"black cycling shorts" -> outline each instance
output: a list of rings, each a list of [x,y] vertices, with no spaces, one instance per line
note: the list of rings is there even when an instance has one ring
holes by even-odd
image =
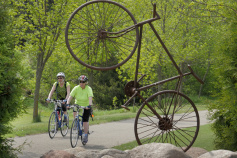
[[[84,112],[82,118],[83,118],[83,122],[89,122],[89,118],[91,109],[84,109]]]

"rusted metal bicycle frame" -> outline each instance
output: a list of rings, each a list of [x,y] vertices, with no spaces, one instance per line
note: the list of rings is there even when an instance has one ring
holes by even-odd
[[[130,31],[136,27],[140,27],[139,41],[138,46],[138,51],[136,64],[135,77],[134,81],[132,81],[133,86],[131,86],[131,82],[127,84],[129,84],[129,86],[125,86],[125,90],[130,98],[127,101],[122,107],[128,110],[127,106],[130,101],[136,96],[138,96],[142,101],[146,103],[146,104],[157,117],[161,120],[162,120],[162,118],[149,104],[139,93],[140,91],[145,90],[158,85],[177,79],[179,79],[178,80],[175,91],[176,89],[177,93],[179,93],[180,87],[182,80],[183,77],[191,74],[202,84],[204,83],[203,82],[193,71],[190,65],[188,65],[190,72],[186,73],[182,73],[180,69],[174,60],[164,43],[155,29],[152,23],[152,22],[160,19],[159,15],[156,11],[156,4],[153,4],[153,18],[144,21],[122,30],[118,32],[113,32],[101,31],[100,34],[101,38],[116,38],[123,35]],[[142,75],[138,80],[138,73],[140,56],[141,44],[143,28],[143,25],[148,23],[159,41],[175,67],[179,74],[178,76],[175,76],[155,83],[141,87],[138,86],[138,82],[146,75]],[[173,106],[176,107],[176,101]],[[117,36],[113,36],[117,34],[120,34]],[[172,122],[173,117],[173,115],[171,120]],[[112,36],[107,36],[109,35],[114,35]]]
[[[67,23],[65,35],[66,43],[71,54],[78,62],[87,67],[96,70],[111,70],[116,68],[122,65],[130,59],[133,54],[137,48],[137,56],[134,80],[129,82],[125,86],[125,94],[130,97],[127,101],[122,107],[128,110],[130,109],[127,106],[132,99],[137,95],[143,102],[137,113],[135,120],[134,129],[136,139],[139,145],[143,144],[144,137],[141,135],[145,133],[144,132],[142,128],[146,131],[151,131],[152,137],[149,133],[144,136],[150,140],[156,136],[155,142],[158,139],[159,135],[155,135],[159,130],[161,134],[159,142],[172,142],[165,139],[170,135],[168,138],[174,140],[177,144],[177,140],[174,136],[176,131],[181,132],[182,138],[187,141],[182,141],[181,146],[178,143],[178,146],[182,148],[185,152],[189,149],[194,142],[197,137],[198,132],[200,124],[199,117],[197,109],[191,99],[185,95],[180,92],[181,82],[182,84],[182,78],[191,74],[203,85],[203,82],[193,71],[190,65],[188,65],[190,72],[182,73],[180,69],[174,60],[164,43],[155,29],[152,22],[160,19],[160,17],[156,11],[156,4],[153,4],[153,18],[137,23],[133,16],[126,8],[119,4],[115,2],[108,0],[94,0],[86,3],[79,7],[72,15],[69,19],[69,22]],[[135,30],[136,34],[136,38],[135,44],[128,57],[124,60],[116,65],[114,65],[107,67],[101,67],[93,66],[78,58],[71,48],[69,43],[68,32],[71,21],[77,13],[85,7],[92,5],[91,9],[94,7],[93,4],[97,4],[100,3],[104,5],[96,5],[96,7],[103,6],[107,3],[115,6],[123,11],[129,16],[134,23],[130,26],[117,32],[110,32],[104,27],[100,28],[93,33],[96,35],[96,40],[100,40],[102,41],[108,38],[118,38],[124,36],[130,32]],[[140,54],[142,42],[143,25],[148,23],[154,33],[174,66],[178,72],[178,75],[148,85],[142,86],[139,85],[139,81],[141,81],[145,75],[144,73],[139,79],[138,77],[139,73],[138,72],[139,68]],[[145,99],[144,97],[140,95],[140,91],[142,91],[150,88],[173,80],[177,80],[175,90],[165,90],[157,92]],[[177,122],[181,122],[181,124],[186,121],[193,122],[194,124],[189,124],[188,127],[189,129],[194,127],[194,130],[189,130],[190,134],[186,130],[182,131],[183,126],[179,126]],[[185,112],[181,117],[177,119],[176,114],[180,114],[181,112]],[[178,111],[184,107],[186,107],[186,105],[188,110],[182,111]],[[163,105],[162,100],[158,100],[157,98],[162,99],[162,97],[165,98]],[[141,121],[145,121],[148,123],[146,125]],[[149,121],[144,120],[144,116],[145,116]],[[149,114],[145,114],[148,110]],[[119,27],[115,30],[121,29]],[[195,116],[189,116],[193,114]],[[186,133],[187,137],[184,136]],[[162,109],[167,107],[167,109]],[[156,120],[151,120],[151,118]],[[166,99],[168,100],[166,103]],[[149,129],[145,129],[147,127]],[[153,128],[155,131],[153,132]],[[185,116],[190,115],[187,117]]]

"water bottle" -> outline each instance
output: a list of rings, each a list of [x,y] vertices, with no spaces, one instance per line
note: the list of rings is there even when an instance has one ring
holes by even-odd
[[[59,122],[61,119],[60,112],[58,111],[57,111]]]

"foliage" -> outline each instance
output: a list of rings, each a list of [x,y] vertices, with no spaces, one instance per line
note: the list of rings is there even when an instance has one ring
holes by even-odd
[[[67,0],[57,0],[53,1],[49,0],[43,1],[27,0],[29,1],[21,0],[16,1],[11,1],[15,8],[13,15],[15,15],[16,19],[14,22],[15,26],[14,33],[20,44],[18,49],[26,53],[26,58],[30,59],[31,58],[34,60],[30,63],[33,70],[35,71],[34,102],[33,120],[36,121],[38,120],[38,101],[40,97],[40,90],[42,74],[46,64],[49,58],[55,50],[58,44],[59,46],[58,40],[63,32],[69,13],[72,11],[70,6],[74,6],[73,1]]]
[[[25,55],[22,62],[25,66],[24,73],[24,82],[28,84],[27,89],[27,93],[35,97],[38,96],[35,101],[39,100],[43,103],[56,79],[56,74],[62,71],[66,73],[66,79],[71,85],[71,89],[78,84],[77,79],[81,74],[85,74],[89,76],[89,83],[94,92],[94,100],[96,104],[102,108],[109,108],[123,104],[125,99],[124,88],[125,84],[129,81],[134,80],[134,76],[136,61],[136,52],[130,60],[118,69],[104,72],[96,72],[86,68],[73,59],[65,45],[64,30],[68,18],[73,11],[87,1],[83,0],[76,1],[72,0],[58,0],[54,1],[46,0],[44,5],[41,1],[27,0],[29,1],[19,0],[12,3],[18,6],[14,15],[18,18],[14,21],[17,28],[14,32],[19,41],[21,50]],[[187,64],[191,64],[194,71],[201,79],[206,73],[205,83],[202,90],[199,83],[192,75],[188,76],[183,79],[182,92],[186,94],[197,95],[201,90],[203,95],[209,95],[216,90],[213,83],[217,78],[215,74],[215,67],[211,66],[215,61],[215,56],[220,56],[215,53],[215,44],[220,38],[221,32],[225,25],[221,27],[215,23],[223,23],[224,15],[222,8],[229,4],[220,0],[216,1],[212,0],[205,1],[169,0],[164,1],[150,0],[136,0],[132,1],[122,0],[115,1],[125,6],[134,16],[138,23],[139,22],[152,18],[153,3],[157,3],[157,11],[162,19],[152,22],[182,72],[188,72]],[[157,39],[148,24],[143,27],[143,34],[139,73],[148,74],[140,83],[140,85],[147,85],[177,75],[177,71],[168,57]],[[168,89],[175,89],[176,80],[167,84],[155,87],[140,93],[146,98],[159,90]],[[99,79],[106,76],[106,82]],[[210,71],[207,70],[210,65]],[[117,100],[113,102],[116,96]],[[35,119],[39,118],[35,115]]]
[[[152,22],[159,35],[165,44],[170,53],[183,73],[187,72],[189,71],[187,65],[191,64],[196,73],[202,78],[207,68],[208,58],[208,52],[210,48],[207,43],[209,36],[207,37],[208,25],[204,23],[208,20],[201,12],[205,7],[201,5],[190,8],[191,2],[182,0],[178,1],[169,0],[167,1],[150,1],[144,0],[141,4],[138,0],[135,6],[131,6],[126,3],[138,22],[143,21],[152,17],[152,3],[157,3],[157,11],[161,18],[162,19]],[[143,26],[143,34],[142,45],[139,69],[139,73],[146,74],[146,76],[142,85],[149,84],[177,75],[178,73],[168,56],[151,29],[148,24]],[[184,77],[182,91],[193,95],[198,94],[200,85],[193,76]],[[117,70],[119,74],[127,72],[127,76],[119,76],[124,80],[128,81],[134,78],[126,78],[128,76],[134,77],[136,58],[135,54],[127,63]],[[177,81],[168,83],[161,86],[153,89],[147,97],[158,90],[169,89],[174,89]],[[205,21],[202,24],[199,20]],[[145,5],[147,9],[143,9]]]
[[[124,90],[125,83],[119,80],[117,72],[114,70],[110,71],[102,72],[101,71],[96,73],[95,75],[96,81],[95,79],[93,88],[94,96],[94,103],[101,109],[111,109],[116,108],[121,106],[119,105],[123,105],[125,97]],[[115,102],[114,97],[116,97],[117,98]]]
[[[20,61],[21,57],[19,52],[14,51],[14,36],[11,32],[11,23],[13,19],[9,14],[11,8],[9,2],[5,0],[0,2],[0,62],[0,76],[1,80],[0,87],[0,109],[1,107],[0,116],[0,155],[4,157],[14,157],[16,156],[14,152],[20,150],[12,147],[13,140],[4,138],[4,135],[12,131],[12,127],[8,123],[20,114],[24,108],[21,103],[22,97],[22,90],[23,88],[21,76],[21,72],[22,66],[21,68]]]
[[[224,7],[224,11],[222,5],[219,5],[222,7],[223,13],[226,18],[225,20],[225,24],[219,25],[221,29],[220,33],[222,38],[218,40],[215,48],[216,54],[215,59],[215,63],[212,68],[215,69],[215,74],[218,79],[214,82],[216,91],[213,91],[213,95],[218,96],[218,101],[216,104],[212,104],[209,108],[210,112],[212,112],[212,116],[211,118],[214,122],[212,128],[216,136],[215,144],[217,148],[220,148],[235,151],[237,150],[237,118],[236,114],[237,110],[237,65],[237,13],[236,11],[237,7],[237,3],[233,1],[232,3]]]

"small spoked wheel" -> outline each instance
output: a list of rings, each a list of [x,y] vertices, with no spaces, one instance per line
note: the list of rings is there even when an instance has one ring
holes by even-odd
[[[149,105],[160,115],[162,119],[159,119],[153,112],[146,104],[144,101],[138,112],[135,119],[135,125],[134,127],[136,140],[139,145],[144,144],[155,142],[158,143],[169,143],[181,148],[184,152],[188,150],[193,144],[198,134],[200,124],[199,115],[195,105],[187,96],[181,93],[177,93],[177,91],[169,90],[165,91],[162,91],[154,94],[146,100]]]
[[[67,135],[69,126],[69,116],[67,112],[66,116],[67,114],[67,117],[64,117],[65,114],[62,115],[61,131],[61,133],[63,137]],[[66,120],[64,119],[67,118]]]
[[[78,118],[75,118],[73,121],[71,128],[70,136],[70,140],[72,148],[75,148],[77,144],[79,136],[79,129],[78,122]]]
[[[56,119],[55,112],[52,112],[49,119],[48,128],[48,129],[49,136],[52,140],[57,132],[57,120]]]
[[[139,34],[137,26],[133,26],[137,23],[132,13],[123,6],[115,2],[107,0],[93,0],[95,1],[90,1],[82,5],[73,12],[68,21],[66,26],[65,33],[65,39],[67,47],[72,56],[80,63],[85,66],[92,69],[97,70],[107,70],[114,69],[122,65],[129,60],[134,53],[137,47]]]

